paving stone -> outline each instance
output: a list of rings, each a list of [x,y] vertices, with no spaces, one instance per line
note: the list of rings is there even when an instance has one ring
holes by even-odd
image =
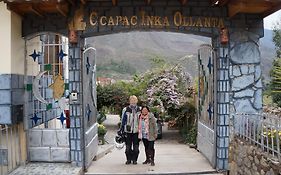
[[[44,129],[42,135],[42,146],[52,146],[56,147],[57,145],[57,139],[56,130],[48,130]]]
[[[82,169],[81,167],[71,166],[71,164],[69,163],[28,163],[27,165],[18,167],[18,168],[11,172],[9,175],[78,175],[82,174]]]
[[[32,129],[30,130],[29,131],[29,135],[28,133],[29,139],[29,146],[32,147],[40,147],[42,144],[42,130],[40,129]]]
[[[11,87],[11,75],[9,74],[0,74],[0,89],[10,89]]]
[[[238,77],[233,79],[232,82],[232,89],[233,91],[237,91],[241,90],[254,83],[254,75],[243,75],[245,76]]]
[[[1,98],[0,102],[1,106],[3,104],[11,104],[12,103],[11,96],[11,91],[9,90],[0,90],[0,100]]]
[[[260,66],[256,66],[255,69],[255,81],[256,81],[261,78],[262,72],[262,71]]]
[[[239,64],[251,64],[260,63],[260,52],[258,46],[253,42],[246,42],[244,43],[238,44],[232,49],[230,53],[231,57],[231,59],[234,63]]]
[[[57,143],[59,147],[69,147],[69,130],[67,129],[63,129],[59,130],[56,130],[57,138]]]
[[[259,88],[263,88],[262,81],[260,78],[259,80],[256,84],[255,87]]]
[[[254,106],[256,109],[260,109],[261,111],[262,107],[262,89],[258,89],[255,94],[254,99]]]
[[[252,106],[252,105],[248,99],[239,99],[235,101],[234,104],[236,111],[236,113],[247,113],[245,114],[257,113],[257,109],[256,111]]]
[[[44,161],[48,162],[51,161],[50,152],[50,148],[48,147],[29,147],[29,151],[30,161]]]
[[[251,89],[247,89],[239,92],[235,92],[234,94],[234,98],[238,98],[249,97],[253,97],[254,95],[254,93],[255,91]]]
[[[249,69],[248,65],[242,65],[240,66],[241,70],[241,73],[245,75],[246,74],[248,74]]]
[[[248,73],[250,74],[255,72],[255,66],[253,65],[249,65],[249,72]]]
[[[9,105],[1,105],[0,108],[0,124],[10,124],[12,123],[11,112],[11,106]]]
[[[70,160],[70,150],[69,148],[53,147],[51,149],[51,160],[55,162],[69,162]]]
[[[237,76],[235,77],[241,76],[241,74],[240,67],[236,65],[237,66],[233,66],[233,68],[232,72],[233,76]]]

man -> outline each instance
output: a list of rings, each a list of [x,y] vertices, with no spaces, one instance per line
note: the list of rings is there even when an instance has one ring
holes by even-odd
[[[138,133],[139,119],[140,109],[137,105],[138,100],[136,96],[130,96],[129,101],[130,105],[126,107],[122,110],[122,116],[121,127],[119,132],[124,132],[126,136],[125,145],[126,143],[126,148],[125,152],[127,160],[126,163],[127,165],[133,163],[134,165],[137,164],[137,161],[139,153],[139,144]]]

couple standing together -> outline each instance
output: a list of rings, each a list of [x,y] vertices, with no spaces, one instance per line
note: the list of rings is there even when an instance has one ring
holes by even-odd
[[[126,148],[125,152],[127,160],[126,163],[127,165],[132,163],[137,165],[137,161],[139,153],[139,143],[142,139],[145,149],[146,159],[142,164],[151,164],[151,166],[155,166],[154,159],[155,151],[154,146],[154,142],[157,137],[157,126],[156,119],[147,106],[144,106],[140,108],[137,104],[138,100],[136,96],[130,96],[129,101],[130,105],[124,108],[122,112],[122,118],[120,132],[124,132],[126,136],[125,139]]]

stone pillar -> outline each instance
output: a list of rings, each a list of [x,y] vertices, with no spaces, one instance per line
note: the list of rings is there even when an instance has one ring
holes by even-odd
[[[229,136],[229,126],[230,104],[229,91],[230,87],[229,78],[229,45],[220,45],[220,38],[216,36],[213,40],[213,45],[215,49],[216,53],[216,93],[216,107],[215,111],[216,113],[215,129],[216,137],[216,168],[219,170],[228,170],[228,158]]]
[[[84,45],[84,40],[79,38],[78,44],[69,44],[69,89],[70,93],[77,93],[77,101],[74,101],[70,100],[70,153],[71,153],[70,157],[72,164],[76,165],[77,166],[83,166],[83,151],[84,147],[83,136],[83,131],[82,116],[83,118],[82,109],[82,76],[81,72],[82,56],[82,48]]]
[[[231,66],[230,66],[231,92],[231,114],[256,114],[262,112],[262,85],[261,60],[261,55],[259,49],[259,40],[260,36],[257,34],[241,29],[242,30],[236,30],[230,33],[230,42],[231,40],[230,49],[230,60]]]
[[[261,60],[261,56],[259,48],[259,40],[263,33],[263,28],[258,26],[251,29],[247,28],[242,29],[242,28],[235,29],[230,32],[230,68],[229,72],[230,80],[230,110],[229,131],[230,135],[229,140],[230,144],[229,149],[229,169],[233,169],[235,166],[232,161],[234,156],[236,156],[235,149],[236,139],[234,139],[236,126],[240,122],[240,118],[235,114],[246,114],[252,117],[258,118],[261,116],[256,114],[262,113],[262,85]]]

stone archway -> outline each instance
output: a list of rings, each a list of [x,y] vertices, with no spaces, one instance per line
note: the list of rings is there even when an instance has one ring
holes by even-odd
[[[237,113],[258,113],[261,109],[262,99],[261,95],[262,91],[260,67],[260,55],[258,45],[258,41],[263,35],[263,18],[258,11],[252,14],[247,14],[247,9],[229,9],[232,5],[226,6],[227,1],[218,1],[218,6],[212,1],[206,0],[198,1],[194,0],[186,1],[161,0],[145,1],[123,1],[119,0],[117,5],[109,1],[72,1],[67,14],[62,6],[56,6],[60,13],[56,15],[46,11],[43,16],[37,8],[31,7],[33,13],[28,13],[23,16],[23,29],[22,33],[23,37],[27,37],[31,34],[50,31],[67,35],[69,29],[73,30],[77,33],[78,43],[71,43],[69,47],[69,54],[71,61],[69,67],[70,72],[76,75],[70,78],[70,91],[78,94],[78,102],[71,104],[71,118],[72,124],[70,132],[71,160],[74,164],[81,166],[85,163],[85,132],[81,132],[83,127],[82,120],[86,111],[81,88],[83,83],[81,71],[85,70],[80,67],[84,61],[82,52],[84,48],[84,37],[136,30],[145,31],[170,31],[208,36],[212,37],[217,60],[217,68],[216,72],[217,76],[215,90],[216,100],[216,138],[217,142],[216,153],[216,169],[228,169],[228,152],[231,116]],[[220,32],[221,27],[228,28],[230,41],[227,45],[221,45]],[[95,136],[95,130],[90,135],[90,140]],[[65,16],[63,19],[61,15]]]

